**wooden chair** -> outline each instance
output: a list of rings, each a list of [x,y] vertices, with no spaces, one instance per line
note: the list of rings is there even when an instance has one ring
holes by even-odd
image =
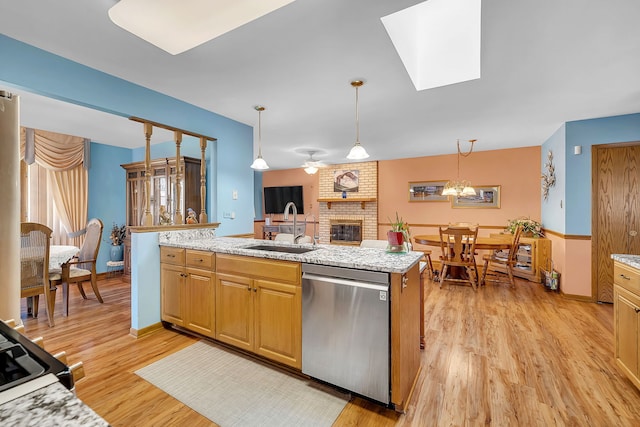
[[[490,254],[484,255],[483,258],[484,264],[482,278],[480,282],[481,286],[487,281],[498,282],[502,282],[502,277],[506,271],[509,282],[512,287],[515,287],[515,281],[513,275],[513,269],[517,262],[517,257],[518,247],[522,231],[522,226],[518,226],[515,231],[512,238],[511,247],[506,254],[504,250],[494,251]],[[490,269],[492,271],[488,279],[487,277],[487,273]]]
[[[444,281],[463,282],[470,283],[473,289],[477,291],[477,270],[475,260],[475,243],[477,239],[478,228],[452,227],[443,228],[439,226],[440,241],[442,254],[441,257],[442,270],[440,280],[440,288]],[[449,271],[450,276],[446,276]]]
[[[64,309],[65,313],[68,317],[68,306],[69,296],[68,285],[76,283],[83,298],[88,299],[82,286],[83,282],[90,281],[92,288],[97,299],[102,304],[103,300],[99,292],[97,282],[96,266],[97,260],[103,228],[103,224],[101,220],[94,218],[89,220],[84,230],[85,238],[84,242],[77,257],[63,265],[60,273],[56,272],[50,276],[50,280],[53,285],[62,285],[63,289]]]
[[[365,248],[374,248],[385,249],[389,246],[387,245],[389,244],[387,240],[371,240],[365,239],[360,242],[360,247]]]
[[[21,298],[28,298],[27,303],[28,311],[30,310],[34,318],[38,316],[39,295],[44,294],[46,302],[46,308],[49,325],[54,327],[53,313],[54,315],[56,287],[51,285],[49,279],[49,260],[50,242],[52,230],[43,224],[28,222],[23,222],[21,225],[21,250],[20,254],[21,262]]]

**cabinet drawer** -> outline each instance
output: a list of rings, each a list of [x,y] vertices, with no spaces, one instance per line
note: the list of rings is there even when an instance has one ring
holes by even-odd
[[[640,295],[640,275],[637,270],[633,268],[617,262],[614,262],[614,283],[636,294]]]
[[[216,261],[216,271],[225,273],[238,274],[247,277],[262,279],[271,279],[280,282],[293,284],[297,285],[301,285],[301,266],[299,262],[284,261],[262,258],[257,258],[234,255],[222,254],[217,254]]]
[[[165,263],[179,265],[184,265],[185,259],[185,249],[173,247],[161,246],[160,249],[160,262]]]
[[[185,254],[186,258],[186,267],[193,267],[213,271],[215,268],[215,255],[213,252],[201,251],[187,249]]]

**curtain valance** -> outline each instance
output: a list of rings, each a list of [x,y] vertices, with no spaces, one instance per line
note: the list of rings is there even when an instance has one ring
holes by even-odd
[[[85,150],[88,149],[89,144],[85,144],[85,138],[35,129],[29,129],[21,127],[20,141],[21,145],[21,157],[28,164],[35,162],[44,167],[50,170],[55,170],[59,171],[71,169],[88,162],[84,162],[85,156],[89,157]]]

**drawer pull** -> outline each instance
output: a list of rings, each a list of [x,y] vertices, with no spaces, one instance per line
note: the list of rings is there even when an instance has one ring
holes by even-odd
[[[631,280],[630,277],[623,275],[625,274],[620,274],[620,278],[621,277],[626,280]]]
[[[249,286],[247,289],[249,292],[253,289]]]
[[[640,313],[640,308],[634,308],[634,309],[636,313]]]
[[[204,262],[204,259],[197,259],[194,261],[203,262]]]
[[[166,256],[170,258],[175,258],[175,254],[167,254]]]

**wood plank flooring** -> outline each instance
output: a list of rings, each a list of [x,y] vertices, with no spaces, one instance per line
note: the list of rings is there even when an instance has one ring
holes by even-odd
[[[515,290],[506,285],[488,285],[475,292],[469,287],[444,284],[442,289],[430,282],[426,283],[426,303],[425,316],[427,345],[422,354],[422,370],[413,399],[406,414],[400,414],[360,398],[353,398],[336,422],[336,426],[469,426],[486,425],[509,426],[640,426],[640,393],[616,368],[613,355],[613,307],[564,299],[558,294],[545,292],[541,285],[518,279]],[[44,313],[37,319],[25,318],[26,308],[23,300],[23,320],[28,337],[44,336],[45,348],[50,352],[67,351],[70,364],[82,359],[87,376],[77,383],[77,395],[113,426],[211,426],[210,421],[135,375],[134,371],[193,343],[198,339],[170,330],[162,330],[137,340],[128,335],[130,324],[130,286],[116,278],[100,281],[100,287],[105,303],[100,305],[88,289],[89,300],[82,300],[75,287],[71,289],[69,318],[62,315],[61,295],[58,296],[55,328],[49,328]]]

